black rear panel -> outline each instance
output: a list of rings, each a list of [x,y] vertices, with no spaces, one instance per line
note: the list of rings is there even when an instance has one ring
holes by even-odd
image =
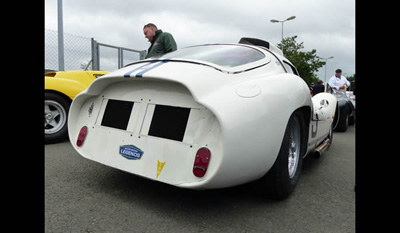
[[[158,137],[179,141],[183,141],[184,136],[189,116],[190,112],[190,108],[172,107],[173,106],[156,105],[150,127],[148,135]]]
[[[116,100],[109,99],[107,104],[101,124],[103,126],[105,126],[119,129],[126,130],[134,103],[133,102]]]

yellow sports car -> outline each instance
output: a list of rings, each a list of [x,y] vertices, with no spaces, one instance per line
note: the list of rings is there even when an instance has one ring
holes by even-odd
[[[51,72],[45,73],[45,100],[44,119],[45,141],[47,143],[52,143],[61,141],[67,138],[68,134],[67,129],[67,120],[70,104],[77,94],[88,88],[91,83],[97,78],[110,72],[105,71],[62,71],[58,72]]]

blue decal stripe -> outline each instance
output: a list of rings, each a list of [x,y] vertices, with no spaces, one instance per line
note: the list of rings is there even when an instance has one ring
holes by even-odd
[[[159,61],[158,59],[156,60],[154,60],[148,63],[145,63],[145,64],[130,71],[124,74],[125,79],[126,78],[129,78],[132,73],[139,70],[148,65]]]
[[[149,68],[139,72],[135,75],[135,77],[142,78],[144,73],[145,73],[157,67],[162,65],[163,64],[167,63],[169,61],[167,58],[166,60],[162,60],[160,63],[156,64]]]
[[[156,59],[149,62],[150,63],[145,63],[145,64],[130,71],[124,74],[124,77],[127,78],[131,77],[131,74],[135,72],[137,72],[138,73],[134,76],[140,78],[144,75],[143,74],[169,61],[169,59],[162,60],[158,59]],[[158,62],[160,63],[157,63]]]

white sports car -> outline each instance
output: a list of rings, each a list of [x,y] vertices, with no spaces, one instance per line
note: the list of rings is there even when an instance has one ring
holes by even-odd
[[[254,181],[272,198],[283,199],[293,191],[297,183],[301,169],[303,158],[313,150],[318,156],[330,145],[332,137],[332,123],[337,103],[336,98],[329,93],[321,93],[311,98],[307,85],[298,75],[296,68],[284,57],[279,49],[265,41],[249,38],[242,38],[238,44],[210,44],[187,47],[154,59],[141,60],[97,79],[89,87],[74,99],[70,109],[68,125],[70,139],[76,151],[84,157],[115,168],[147,178],[183,188],[200,189],[224,188]]]

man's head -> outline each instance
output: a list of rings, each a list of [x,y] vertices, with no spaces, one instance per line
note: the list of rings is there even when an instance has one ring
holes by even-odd
[[[143,30],[145,37],[146,38],[151,42],[153,39],[155,35],[156,29],[157,31],[157,27],[156,25],[152,23],[149,23],[144,26]]]
[[[340,69],[338,69],[334,72],[336,72],[335,76],[337,77],[341,77],[342,70]]]

